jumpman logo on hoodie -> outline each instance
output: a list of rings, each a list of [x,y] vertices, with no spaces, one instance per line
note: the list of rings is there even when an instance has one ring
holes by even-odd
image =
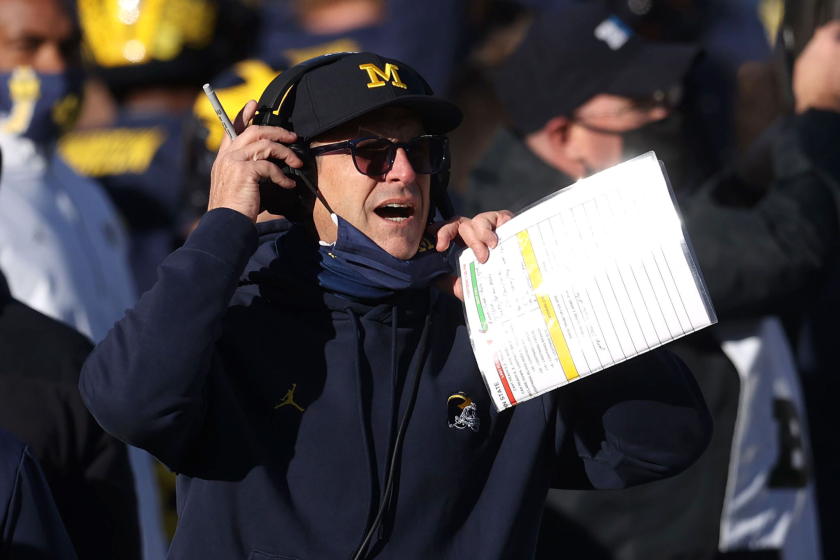
[[[296,389],[296,384],[293,384],[292,388],[288,391],[279,404],[274,407],[275,410],[283,406],[291,405],[298,409],[298,410],[302,412],[306,409],[300,407],[297,403],[294,402],[294,398],[293,396]]]

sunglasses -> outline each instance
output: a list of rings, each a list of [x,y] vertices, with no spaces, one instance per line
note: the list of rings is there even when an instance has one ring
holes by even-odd
[[[377,137],[368,137],[358,138],[311,148],[309,153],[313,156],[336,153],[350,152],[355,166],[359,173],[369,176],[378,177],[388,173],[392,168],[399,148],[405,149],[408,160],[417,174],[433,174],[442,171],[447,165],[448,140],[445,136],[427,135],[422,135],[403,143],[393,142],[387,138]]]

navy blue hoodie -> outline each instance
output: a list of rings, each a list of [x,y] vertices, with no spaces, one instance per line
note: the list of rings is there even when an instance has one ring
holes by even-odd
[[[178,528],[168,557],[176,559],[347,559],[360,543],[378,508],[397,426],[407,406],[411,373],[426,316],[431,313],[428,350],[416,402],[399,460],[394,493],[378,537],[374,539],[367,558],[480,558],[484,560],[532,557],[548,487],[614,489],[668,477],[688,467],[703,451],[712,433],[709,413],[690,371],[669,352],[659,349],[499,414],[493,409],[472,354],[459,300],[433,290],[416,290],[373,304],[358,303],[324,291],[301,275],[318,243],[284,221],[270,223],[260,244],[257,228],[244,216],[228,209],[209,211],[187,242],[161,265],[158,282],[101,342],[84,366],[79,387],[92,413],[107,431],[131,444],[146,449],[178,474]],[[447,399],[460,391],[477,403],[478,431],[450,427]]]
[[[11,433],[0,428],[0,560],[76,560],[76,556],[38,461],[28,446]]]

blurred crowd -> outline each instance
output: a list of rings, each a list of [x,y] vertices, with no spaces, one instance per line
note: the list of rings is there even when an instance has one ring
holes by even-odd
[[[831,529],[840,516],[840,443],[832,399],[839,391],[833,335],[840,296],[840,1],[805,0],[0,0],[0,484],[32,485],[30,502],[0,486],[0,558],[65,558],[68,539],[79,559],[162,559],[178,521],[173,472],[100,430],[77,389],[80,365],[111,327],[157,279],[157,266],[187,238],[207,208],[212,163],[225,132],[200,87],[209,81],[231,119],[281,71],[320,54],[369,50],[401,61],[420,71],[437,94],[457,102],[466,117],[451,135],[450,196],[457,213],[467,216],[498,208],[517,212],[581,178],[653,149],[663,162],[721,323],[668,346],[693,370],[715,417],[715,436],[706,454],[689,470],[674,478],[619,492],[550,491],[540,531],[537,557],[623,560],[740,558],[805,560],[840,557]],[[36,551],[37,531],[45,531],[56,550]]]

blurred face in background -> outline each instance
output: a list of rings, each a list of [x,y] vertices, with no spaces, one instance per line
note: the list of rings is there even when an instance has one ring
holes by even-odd
[[[666,118],[671,112],[657,98],[637,99],[604,94],[598,94],[577,109],[572,117],[558,116],[548,121],[544,128],[526,137],[526,142],[533,151],[548,163],[573,178],[582,178],[615,165],[627,159],[630,143],[635,143],[631,136],[645,132],[650,125]]]
[[[4,118],[0,125],[0,130],[9,139],[15,138],[39,144],[52,142],[75,121],[80,109],[83,80],[79,57],[79,32],[74,20],[62,0],[0,0],[0,113]]]
[[[590,100],[577,110],[569,127],[566,150],[570,159],[578,162],[585,169],[586,175],[606,169],[623,161],[625,149],[625,133],[639,129],[649,124],[663,119],[668,116],[670,110],[656,105],[653,99],[634,100],[629,98],[602,94]]]
[[[19,66],[29,66],[39,73],[52,74],[64,72],[67,68],[79,65],[79,34],[73,20],[64,4],[58,0],[0,0],[0,72],[8,72]]]
[[[296,0],[294,7],[299,21],[302,26],[307,32],[315,34],[333,34],[376,25],[383,22],[385,15],[385,0]]]

